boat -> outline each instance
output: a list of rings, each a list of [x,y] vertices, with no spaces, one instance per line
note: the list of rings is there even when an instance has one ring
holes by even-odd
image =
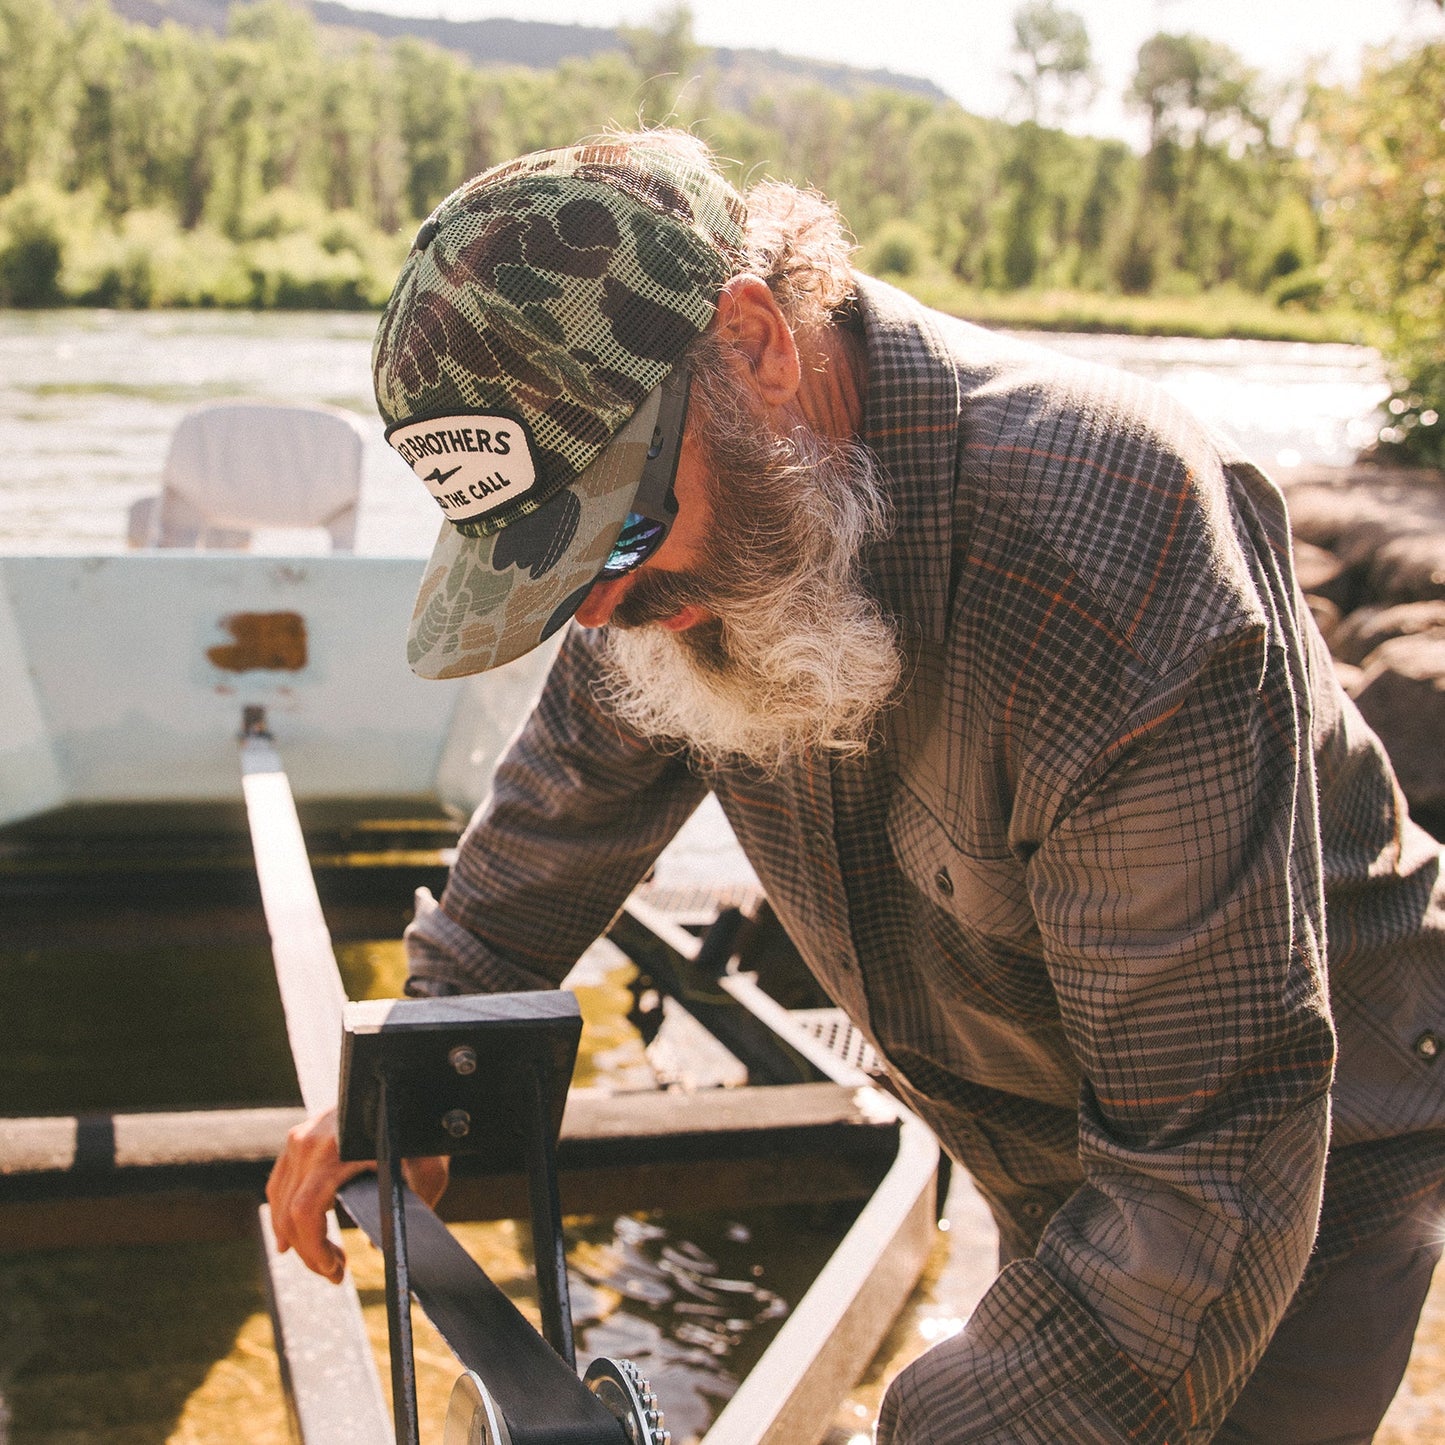
[[[151,874],[184,871],[189,854],[245,830],[304,1101],[311,1109],[336,1099],[345,996],[315,878],[322,868],[435,881],[447,855],[436,841],[477,805],[500,753],[537,693],[551,657],[544,648],[485,676],[445,683],[418,681],[404,666],[404,622],[417,581],[417,560],[348,553],[348,521],[333,494],[303,517],[273,506],[261,525],[326,525],[332,546],[324,555],[248,551],[251,521],[233,505],[172,507],[166,495],[185,468],[168,466],[163,492],[131,513],[137,547],[129,553],[0,557],[0,880],[13,896],[70,878],[102,897],[91,926],[106,925],[97,859],[145,859]],[[869,1360],[933,1249],[939,1151],[930,1134],[863,1070],[835,1009],[786,1010],[760,984],[738,939],[767,925],[761,900],[699,940],[702,911],[663,906],[644,891],[617,922],[611,938],[694,1025],[712,1030],[748,1081],[730,1089],[575,1094],[561,1123],[556,1152],[569,1212],[677,1206],[688,1199],[867,1200],[830,1261],[705,1437],[708,1445],[807,1445],[825,1430],[830,1409]],[[354,1289],[335,1290],[274,1249],[258,1189],[297,1110],[271,1107],[38,1115],[0,1119],[0,1233],[12,1249],[256,1230],[262,1238],[287,1401],[302,1445],[377,1445],[393,1436]],[[180,429],[173,452],[185,459],[232,456],[240,437],[290,438],[269,464],[300,459],[292,492],[317,479],[319,450],[295,439],[336,420],[313,408],[244,416],[224,406]],[[529,1180],[470,1161],[447,1196],[450,1218],[525,1212]],[[157,829],[179,844],[152,854]]]
[[[349,551],[360,466],[359,441],[336,479],[318,461],[339,455],[354,423],[326,407],[219,404],[192,412],[176,430],[162,492],[132,508],[132,540],[158,543],[120,554],[0,556],[0,828],[56,809],[93,810],[135,805],[235,803],[238,795],[230,743],[247,708],[261,708],[285,732],[292,789],[302,803],[362,801],[402,805],[426,799],[464,818],[476,804],[500,750],[535,696],[549,660],[544,649],[480,679],[435,683],[414,677],[405,664],[405,629],[420,570],[413,558],[359,555]],[[333,545],[328,553],[292,555],[243,550],[265,528],[295,530],[324,525]],[[239,490],[254,510],[221,499]]]

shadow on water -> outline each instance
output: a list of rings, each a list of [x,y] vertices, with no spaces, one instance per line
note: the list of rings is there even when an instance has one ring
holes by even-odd
[[[155,857],[154,835],[91,833],[69,853],[39,827],[5,833],[0,881],[0,1010],[6,1044],[0,1052],[0,1114],[82,1114],[77,1144],[98,1162],[114,1148],[107,1112],[298,1103],[299,1099],[257,886],[243,836],[233,829],[193,833]],[[71,1248],[0,1255],[0,1441],[13,1445],[216,1445],[244,1438],[251,1445],[287,1445],[290,1439],[255,1239]],[[348,992],[354,997],[396,994],[405,968],[399,940],[415,880],[439,886],[442,869],[397,879],[387,870],[323,870],[318,874]]]
[[[253,1445],[283,1445],[286,1427],[254,1242],[63,1250],[0,1257],[0,1389],[9,1405],[11,1445],[157,1445],[169,1441],[245,1439]],[[233,1412],[230,1429],[207,1434],[201,1426],[210,1382],[247,1414],[243,1428]]]

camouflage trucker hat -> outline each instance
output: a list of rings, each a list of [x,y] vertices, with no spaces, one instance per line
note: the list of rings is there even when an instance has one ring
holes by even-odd
[[[605,141],[525,156],[484,173],[449,196],[422,226],[389,300],[373,348],[373,378],[389,441],[428,488],[446,519],[420,587],[408,641],[409,664],[421,677],[444,678],[478,673],[511,660],[542,642],[570,619],[602,569],[633,506],[668,378],[686,347],[711,322],[720,288],[741,266],[745,210],[741,199],[703,161],[668,146]]]

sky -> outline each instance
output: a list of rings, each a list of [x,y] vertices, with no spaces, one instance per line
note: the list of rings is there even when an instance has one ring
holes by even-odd
[[[986,115],[1007,115],[1013,93],[1008,78],[1015,0],[688,0],[697,40],[708,45],[765,49],[928,77],[967,109]],[[1070,130],[1140,139],[1139,121],[1129,116],[1118,99],[1131,77],[1139,45],[1156,31],[1193,32],[1226,43],[1269,77],[1287,80],[1319,61],[1329,79],[1352,79],[1365,47],[1417,35],[1445,36],[1445,15],[1425,0],[1128,0],[1062,0],[1085,19],[1102,82],[1098,98],[1088,110],[1065,121]],[[460,20],[497,16],[605,26],[647,22],[664,6],[657,0],[347,0],[358,8]]]

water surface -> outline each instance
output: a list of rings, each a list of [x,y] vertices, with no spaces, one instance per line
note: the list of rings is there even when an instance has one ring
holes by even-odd
[[[385,444],[371,393],[368,358],[376,317],[352,313],[150,312],[65,311],[30,313],[0,311],[0,550],[91,552],[121,548],[129,504],[158,485],[169,437],[185,411],[208,401],[236,397],[339,405],[368,423],[358,551],[421,556],[428,552],[437,529],[435,506]],[[1343,345],[1056,334],[1028,338],[1080,358],[1133,370],[1168,388],[1209,421],[1234,435],[1263,466],[1280,472],[1303,463],[1345,464],[1373,437],[1387,388],[1381,359],[1368,348]]]

